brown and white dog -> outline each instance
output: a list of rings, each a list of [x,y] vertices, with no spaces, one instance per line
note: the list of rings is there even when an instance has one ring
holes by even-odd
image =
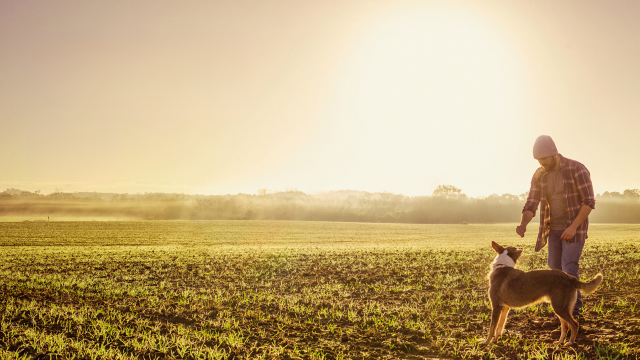
[[[577,289],[583,294],[591,294],[598,288],[603,278],[601,274],[597,274],[590,282],[584,283],[569,275],[559,270],[535,270],[527,272],[515,269],[516,262],[523,252],[523,248],[504,247],[492,241],[492,247],[498,254],[491,265],[489,296],[492,306],[492,316],[490,328],[485,344],[495,341],[502,333],[508,313],[511,308],[522,308],[541,302],[550,302],[553,309],[561,323],[561,334],[559,339],[556,343],[562,344],[567,334],[567,326],[571,331],[571,337],[567,345],[572,345],[576,339],[578,328],[578,324],[571,314],[577,299]]]

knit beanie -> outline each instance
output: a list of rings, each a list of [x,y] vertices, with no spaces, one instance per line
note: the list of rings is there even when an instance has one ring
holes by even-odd
[[[558,154],[558,152],[555,144],[551,137],[547,135],[540,135],[536,140],[533,147],[533,157],[536,159],[540,159]]]

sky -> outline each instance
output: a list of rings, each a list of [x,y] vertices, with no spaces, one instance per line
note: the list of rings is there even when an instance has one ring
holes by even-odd
[[[538,166],[532,155],[532,145],[539,134],[551,135],[562,155],[582,162],[590,171],[596,193],[640,188],[640,169],[635,159],[640,153],[640,20],[640,2],[632,0],[610,2],[582,1],[419,1],[415,0],[231,1],[158,0],[60,1],[4,0],[0,4],[0,189],[15,188],[46,193],[84,191],[132,193],[169,192],[196,194],[256,193],[263,188],[278,191],[294,188],[307,193],[336,190],[386,191],[409,196],[428,195],[439,185],[454,185],[471,197],[508,193],[521,194],[529,190],[531,177]]]

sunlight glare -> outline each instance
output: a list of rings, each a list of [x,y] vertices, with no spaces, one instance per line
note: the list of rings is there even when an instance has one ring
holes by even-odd
[[[390,184],[399,182],[397,176],[415,166],[416,157],[409,154],[426,154],[425,167],[436,166],[440,169],[448,168],[445,180],[456,181],[461,170],[455,166],[438,166],[458,161],[475,164],[471,168],[486,166],[487,159],[498,154],[511,133],[517,130],[513,120],[519,110],[522,97],[516,60],[499,32],[478,16],[466,10],[445,6],[423,6],[406,8],[379,21],[353,53],[352,62],[342,84],[342,128],[363,167],[383,165]],[[415,193],[425,193],[425,188],[414,188]]]

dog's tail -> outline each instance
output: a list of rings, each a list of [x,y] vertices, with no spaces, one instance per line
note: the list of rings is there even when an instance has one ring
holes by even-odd
[[[578,281],[577,282],[576,288],[580,290],[583,294],[587,294],[587,295],[592,293],[598,288],[601,283],[603,279],[603,278],[602,274],[598,273],[592,280],[586,283],[585,283]]]

